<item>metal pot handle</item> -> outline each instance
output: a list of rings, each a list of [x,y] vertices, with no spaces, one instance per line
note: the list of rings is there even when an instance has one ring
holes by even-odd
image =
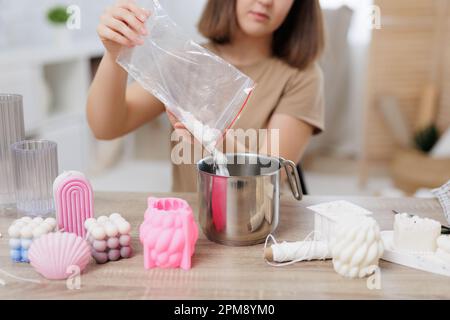
[[[300,181],[299,173],[298,173],[296,165],[292,161],[283,159],[284,158],[280,158],[281,165],[285,168],[289,184],[292,192],[294,196],[298,201],[302,200],[303,194],[303,193]]]

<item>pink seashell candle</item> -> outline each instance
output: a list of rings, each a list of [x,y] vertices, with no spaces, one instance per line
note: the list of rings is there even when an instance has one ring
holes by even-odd
[[[198,229],[193,216],[192,209],[185,200],[174,198],[163,198],[159,199],[150,197],[148,200],[148,208],[146,212],[144,221],[140,227],[140,240],[144,247],[144,265],[147,270],[155,267],[166,268],[181,268],[187,270],[191,269],[191,258],[195,250],[195,245],[198,238]]]
[[[36,271],[49,280],[56,280],[67,279],[72,273],[75,267],[79,268],[80,273],[86,268],[91,258],[90,247],[86,240],[72,233],[49,233],[40,237],[31,244],[28,255],[31,264]]]
[[[93,195],[92,188],[89,182],[86,178],[83,173],[75,171],[68,171],[63,173],[55,179],[53,186],[57,220],[59,229],[62,229],[66,232],[74,233],[80,236],[84,237],[86,233],[84,226],[84,222],[88,219],[93,217]]]

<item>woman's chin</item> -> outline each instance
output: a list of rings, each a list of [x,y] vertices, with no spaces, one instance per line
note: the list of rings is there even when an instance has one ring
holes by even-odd
[[[273,31],[264,26],[251,24],[252,25],[246,25],[246,26],[242,28],[243,32],[248,36],[253,37],[266,37],[272,35]]]

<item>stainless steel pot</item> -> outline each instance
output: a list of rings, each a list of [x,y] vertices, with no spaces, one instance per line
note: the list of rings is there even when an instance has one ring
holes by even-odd
[[[294,163],[285,159],[252,154],[227,154],[229,177],[215,175],[216,170],[215,165],[211,156],[202,160],[197,164],[198,176],[199,214],[200,225],[208,239],[225,245],[240,246],[252,245],[264,242],[267,235],[274,231],[278,224],[279,216],[280,183],[281,169],[286,170],[289,183],[294,196],[298,200],[302,200],[302,191],[298,172]]]

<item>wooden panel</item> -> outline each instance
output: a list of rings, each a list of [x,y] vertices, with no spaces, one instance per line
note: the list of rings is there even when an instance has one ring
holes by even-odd
[[[441,95],[441,100],[440,109],[437,122],[439,127],[442,131],[449,127],[450,127],[450,15],[447,21],[446,32],[445,36],[447,40],[445,44],[445,53],[444,64],[442,68],[443,72]]]
[[[406,17],[423,16],[429,16],[434,14],[434,9],[433,2],[436,0],[375,0],[374,3],[380,7],[382,11],[383,16],[402,16]]]
[[[376,0],[375,2],[381,9],[383,26],[381,30],[374,30],[370,53],[369,73],[367,95],[366,124],[364,154],[365,160],[390,160],[396,147],[394,140],[381,115],[377,109],[377,102],[382,95],[392,95],[398,99],[400,108],[412,129],[415,123],[422,92],[430,81],[435,81],[437,85],[443,84],[440,93],[438,123],[442,130],[450,124],[450,51],[449,24],[450,14],[445,0]],[[445,31],[441,31],[444,25]]]

